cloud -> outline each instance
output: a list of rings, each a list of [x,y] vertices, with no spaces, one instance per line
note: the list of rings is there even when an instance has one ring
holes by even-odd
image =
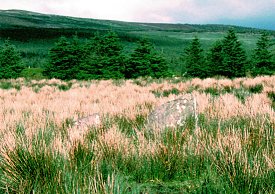
[[[275,0],[193,0],[76,0],[49,0],[45,1],[29,0],[10,0],[1,3],[0,9],[22,9],[41,12],[82,17],[89,17],[101,19],[108,19],[129,21],[152,22],[202,23],[213,23],[225,20],[246,20],[250,18],[263,18],[268,13],[274,13],[271,15],[275,17],[274,11],[275,9]]]
[[[233,0],[229,1],[225,0],[205,0],[207,1],[200,0],[194,1],[183,0],[181,6],[174,10],[173,15],[174,13],[174,19],[180,21],[184,19],[188,22],[190,21],[198,23],[203,22],[203,23],[207,22],[216,21],[224,18],[229,19],[245,19],[251,17],[260,16],[266,12],[264,11],[271,10],[275,10],[275,5],[272,0],[261,1],[255,0]]]

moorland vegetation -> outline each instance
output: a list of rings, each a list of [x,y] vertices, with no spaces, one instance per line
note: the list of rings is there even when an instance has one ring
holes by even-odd
[[[275,119],[274,115],[275,101],[275,76],[263,76],[254,78],[216,79],[210,78],[202,80],[198,78],[189,80],[177,78],[165,79],[140,78],[135,80],[63,81],[55,79],[49,80],[27,80],[20,78],[1,81],[0,88],[1,97],[0,102],[0,193],[138,193],[275,193],[275,159],[274,155],[275,145]],[[191,93],[196,99],[198,104],[197,108],[198,118],[196,126],[194,117],[190,117],[184,125],[177,128],[167,128],[161,132],[156,128],[151,128],[146,125],[148,115],[153,108],[186,93]],[[75,120],[98,112],[102,118],[101,126],[76,129],[71,128]]]
[[[61,74],[47,71],[48,67],[61,61],[66,62],[63,55],[57,59],[57,52],[51,59],[54,49],[62,49],[71,55],[67,58],[79,67],[73,67],[77,71],[70,76],[80,79],[87,79],[94,78],[107,79],[111,77],[118,78],[124,77],[128,78],[149,75],[155,77],[164,77],[170,75],[181,76],[212,77],[218,75],[233,77],[267,74],[272,74],[272,67],[274,63],[274,52],[275,46],[274,31],[223,25],[164,24],[123,22],[69,17],[43,14],[19,10],[0,10],[0,45],[5,45],[5,41],[9,38],[9,43],[15,46],[18,53],[22,58],[21,63],[25,67],[20,76],[36,79],[51,77],[55,74],[63,79]],[[104,46],[99,47],[102,42],[107,48],[106,52],[112,51],[109,46],[113,45],[115,53],[120,55],[120,57],[110,59],[102,52]],[[60,38],[66,46],[57,48]],[[147,43],[142,43],[144,48],[139,48],[144,38]],[[260,43],[261,34],[267,34]],[[99,69],[98,75],[90,71]],[[69,67],[64,67],[64,71],[70,72]],[[110,29],[113,33],[113,38],[109,37]],[[158,73],[153,72],[163,68],[164,70]],[[84,52],[83,56],[74,52]],[[150,56],[141,52],[150,52]],[[110,71],[114,71],[114,75],[110,75]],[[165,73],[167,65],[169,70]],[[137,71],[141,70],[133,74],[133,70]],[[76,57],[80,57],[77,62]],[[56,70],[61,67],[56,66]],[[97,47],[97,51],[93,47]]]
[[[102,35],[98,33],[89,41],[83,42],[75,35],[70,41],[65,37],[61,37],[56,43],[54,47],[49,50],[49,61],[39,73],[48,78],[55,78],[64,80],[77,79],[81,80],[96,79],[118,79],[125,78],[129,79],[147,76],[154,78],[168,77],[172,75],[173,70],[170,69],[167,61],[161,53],[157,52],[152,43],[145,39],[138,40],[136,48],[132,52],[127,54],[123,53],[123,47],[118,36],[115,32],[111,31]],[[223,76],[231,78],[238,77],[243,77],[247,75],[273,75],[275,68],[275,61],[270,38],[266,32],[262,34],[257,43],[252,55],[251,60],[248,60],[246,53],[234,30],[229,30],[226,36],[221,40],[217,41],[209,51],[204,52],[199,39],[194,37],[189,46],[184,50],[184,54],[181,58],[185,68],[184,76],[202,78],[218,76]],[[0,50],[0,67],[2,70],[1,78],[16,78],[20,76],[23,69],[19,53],[7,40]]]
[[[245,193],[275,193],[275,94],[274,33],[252,29],[210,25],[138,24],[121,22],[71,18],[11,10],[6,12],[0,11],[0,175],[0,193]],[[148,115],[159,105],[175,99],[184,94],[191,94],[197,101],[196,113],[197,117],[189,116],[183,126],[161,130],[148,125]],[[99,114],[101,119],[100,125],[74,129],[75,121],[93,114]]]

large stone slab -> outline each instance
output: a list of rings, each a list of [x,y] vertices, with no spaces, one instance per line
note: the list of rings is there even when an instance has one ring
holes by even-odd
[[[168,128],[174,128],[179,127],[184,125],[188,117],[193,116],[196,118],[196,101],[192,95],[190,94],[186,94],[177,99],[168,102],[161,105],[157,107],[149,114],[148,119],[148,126],[151,128],[161,129]]]

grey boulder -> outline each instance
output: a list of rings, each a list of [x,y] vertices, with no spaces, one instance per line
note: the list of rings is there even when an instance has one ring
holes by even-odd
[[[159,129],[161,130],[167,128],[174,128],[182,126],[186,123],[186,119],[191,116],[196,118],[195,119],[197,120],[196,109],[196,101],[194,97],[190,94],[188,94],[181,96],[181,97],[171,101],[169,101],[155,108],[148,116],[148,127],[150,128]]]

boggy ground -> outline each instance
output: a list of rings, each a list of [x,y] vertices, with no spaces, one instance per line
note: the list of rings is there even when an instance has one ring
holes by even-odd
[[[275,116],[274,112],[275,104],[275,76],[271,77],[241,78],[232,80],[224,79],[196,79],[188,80],[177,78],[162,80],[155,80],[148,78],[132,80],[100,81],[81,81],[39,80],[41,81],[19,79],[15,80],[1,80],[0,85],[0,179],[1,193],[188,193],[275,193]],[[193,118],[189,118],[185,125],[174,129],[159,130],[146,127],[148,113],[155,107],[186,93],[190,93],[196,98],[197,104],[198,123],[197,128]],[[102,122],[100,126],[76,130],[72,130],[72,125],[76,119],[90,115],[98,112],[102,117]]]

